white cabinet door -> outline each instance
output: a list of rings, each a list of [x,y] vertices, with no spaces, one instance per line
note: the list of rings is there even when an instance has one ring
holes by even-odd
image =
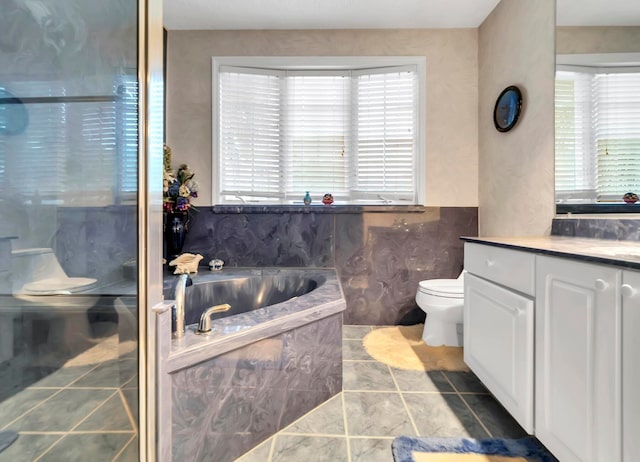
[[[557,258],[538,256],[536,264],[536,400],[535,411],[536,435],[561,462],[619,462],[621,458],[621,388],[620,384],[621,370],[621,308],[620,295],[621,271],[612,267],[583,263]]]
[[[465,278],[464,337],[464,360],[485,385],[528,433],[533,433],[533,351],[534,305],[533,300],[469,274]]]
[[[623,462],[636,462],[638,458],[638,445],[640,437],[640,272],[623,271],[622,300],[622,358],[623,362],[622,371],[622,403],[623,429],[622,433],[623,441]]]

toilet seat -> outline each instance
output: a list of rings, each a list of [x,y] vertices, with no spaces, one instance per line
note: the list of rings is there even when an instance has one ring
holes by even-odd
[[[457,299],[464,299],[464,286],[462,280],[454,279],[432,279],[428,280],[420,281],[418,291],[422,293],[439,297]]]
[[[96,281],[96,279],[79,277],[69,277],[67,278],[52,278],[35,281],[25,284],[22,289],[22,294],[35,295],[39,295],[43,296],[48,295],[67,295],[88,290]]]

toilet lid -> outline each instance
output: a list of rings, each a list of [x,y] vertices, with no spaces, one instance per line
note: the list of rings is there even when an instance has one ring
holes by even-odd
[[[464,286],[462,280],[450,279],[432,279],[419,282],[419,291],[428,294],[450,298],[463,298],[464,294]]]
[[[69,278],[54,278],[35,281],[24,285],[22,291],[23,293],[33,295],[66,295],[86,290],[96,282],[96,279],[90,278],[73,277]]]

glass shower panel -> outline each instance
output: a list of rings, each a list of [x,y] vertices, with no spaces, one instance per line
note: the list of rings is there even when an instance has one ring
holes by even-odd
[[[5,0],[0,3],[0,460],[81,461],[133,461],[138,459],[138,295],[137,283],[138,73],[138,0]]]

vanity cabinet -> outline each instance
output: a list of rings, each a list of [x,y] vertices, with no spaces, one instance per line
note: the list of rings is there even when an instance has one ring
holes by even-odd
[[[485,385],[528,433],[533,433],[534,313],[534,255],[530,253],[466,243],[465,248],[465,268],[469,274],[465,274],[464,341],[464,360]]]
[[[623,462],[634,462],[638,460],[638,440],[640,436],[640,296],[640,272],[630,271],[623,271],[622,282],[622,376],[622,440]]]
[[[538,255],[536,259],[535,368],[535,434],[561,462],[615,462],[621,460],[621,372],[622,322],[621,283],[622,271],[611,266],[578,262],[573,260]]]

